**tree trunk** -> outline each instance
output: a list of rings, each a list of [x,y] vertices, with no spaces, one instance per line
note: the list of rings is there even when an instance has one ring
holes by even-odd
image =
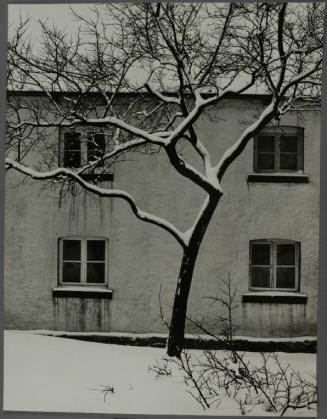
[[[188,247],[184,252],[183,256],[176,290],[170,326],[170,332],[168,342],[168,350],[167,352],[169,356],[174,356],[179,357],[183,348],[184,340],[184,334],[188,297],[192,279],[195,262],[197,257],[198,249],[192,249]]]
[[[167,354],[170,356],[180,357],[184,344],[184,336],[187,307],[188,298],[193,275],[194,268],[198,253],[203,237],[221,196],[221,194],[213,197],[209,196],[207,204],[198,220],[193,232],[188,246],[184,250],[179,276],[176,289],[174,303],[172,313],[168,343]]]

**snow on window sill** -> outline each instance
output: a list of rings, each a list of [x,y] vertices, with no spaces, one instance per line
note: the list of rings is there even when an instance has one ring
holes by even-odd
[[[104,288],[100,287],[86,286],[61,286],[52,289],[53,297],[58,298],[84,298],[105,299],[112,299],[113,291],[112,289]]]
[[[255,174],[248,175],[247,180],[248,183],[301,183],[305,184],[309,183],[309,179],[307,175],[300,174],[296,173],[257,173]]]
[[[281,304],[307,304],[307,296],[308,295],[294,292],[270,291],[264,291],[260,292],[256,292],[248,293],[242,295],[242,303],[260,303]]]

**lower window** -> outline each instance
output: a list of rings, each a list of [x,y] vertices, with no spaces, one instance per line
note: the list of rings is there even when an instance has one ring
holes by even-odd
[[[293,291],[297,291],[299,287],[300,243],[293,241],[278,239],[272,239],[268,240],[254,240],[250,242],[250,288],[257,290],[270,290]]]
[[[103,285],[107,283],[108,262],[108,240],[103,238],[95,238],[97,237],[87,238],[68,237],[59,239],[59,284],[66,284],[99,285]]]

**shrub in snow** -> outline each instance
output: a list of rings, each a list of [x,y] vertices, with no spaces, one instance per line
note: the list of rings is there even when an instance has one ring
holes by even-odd
[[[149,367],[149,371],[150,371],[156,374],[156,379],[163,376],[171,376],[172,374],[172,372],[170,368],[168,368],[168,360],[164,359],[162,363],[159,363],[157,359],[156,362],[156,363]]]
[[[224,283],[224,289],[219,291],[219,295],[224,297],[210,298],[224,307],[227,315],[219,316],[218,320],[221,324],[221,334],[216,336],[203,327],[203,322],[199,323],[191,320],[193,324],[206,334],[216,338],[226,350],[205,350],[197,357],[189,351],[183,350],[180,358],[170,358],[166,360],[165,369],[167,369],[167,362],[176,364],[183,375],[187,391],[204,409],[215,408],[224,400],[228,398],[237,402],[242,415],[250,414],[255,408],[261,407],[264,411],[273,413],[279,416],[284,416],[291,409],[316,409],[317,401],[317,393],[316,376],[308,374],[300,373],[281,360],[277,353],[259,353],[253,361],[248,360],[249,355],[236,351],[233,339],[235,328],[233,320],[233,311],[237,306],[235,302],[236,290],[233,289],[230,279]]]
[[[101,384],[100,386],[103,388],[94,389],[96,388],[90,388],[90,390],[94,390],[103,393],[104,401],[105,403],[108,396],[108,395],[113,394],[114,394],[114,387],[110,385],[105,385]]]

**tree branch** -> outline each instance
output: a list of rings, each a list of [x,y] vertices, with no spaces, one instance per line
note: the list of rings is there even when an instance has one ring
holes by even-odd
[[[170,233],[178,242],[183,248],[187,245],[186,235],[181,232],[171,223],[163,219],[138,208],[132,196],[128,193],[124,191],[113,189],[104,189],[85,181],[76,173],[66,168],[60,168],[45,172],[38,172],[28,167],[9,158],[6,158],[5,162],[5,166],[8,171],[11,168],[33,179],[42,181],[58,178],[62,180],[69,179],[73,180],[76,182],[86,190],[100,197],[113,198],[119,198],[127,202],[135,216],[142,221],[153,224]]]

